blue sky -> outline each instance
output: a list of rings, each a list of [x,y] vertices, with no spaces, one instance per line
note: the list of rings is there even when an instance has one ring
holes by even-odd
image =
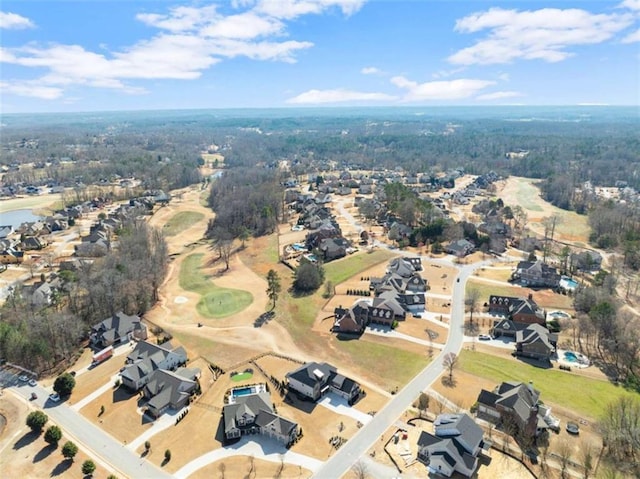
[[[640,0],[562,2],[558,1],[474,1],[288,0],[181,1],[77,0],[4,0],[0,5],[0,113],[211,108],[382,105],[570,105],[585,104],[640,105]]]

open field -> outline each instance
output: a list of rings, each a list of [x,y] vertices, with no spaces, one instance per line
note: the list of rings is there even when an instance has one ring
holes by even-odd
[[[541,399],[545,402],[556,404],[567,407],[582,417],[595,420],[601,416],[609,403],[622,396],[633,396],[631,393],[605,380],[598,380],[554,369],[546,369],[534,366],[514,358],[508,359],[476,351],[464,350],[459,357],[459,368],[469,374],[482,378],[492,380],[496,384],[505,381],[533,382],[535,388],[541,391]],[[579,391],[589,391],[589,394],[575,394]]]
[[[579,215],[574,212],[563,210],[552,205],[541,198],[539,189],[534,183],[539,180],[520,177],[508,177],[501,189],[501,183],[497,183],[498,189],[497,196],[503,199],[504,203],[511,206],[520,205],[528,214],[528,228],[540,235],[544,233],[544,227],[541,222],[543,218],[558,214],[560,219],[555,232],[555,239],[573,242],[587,243],[590,230],[586,215]]]
[[[387,261],[397,255],[387,250],[379,249],[369,252],[359,252],[338,260],[330,262],[324,265],[326,276],[326,281],[330,281],[335,285],[339,284],[377,264]]]
[[[61,202],[62,198],[60,193],[55,194],[48,194],[33,196],[29,196],[7,199],[0,200],[0,214],[9,211],[21,209],[28,209],[51,212],[56,207],[62,204]]]
[[[205,216],[203,213],[194,211],[181,211],[173,216],[164,226],[163,230],[164,236],[173,236],[182,232],[202,220]]]
[[[183,289],[200,294],[201,298],[195,307],[201,315],[210,318],[223,318],[234,314],[244,309],[252,303],[254,297],[247,291],[218,287],[208,278],[201,273],[200,268],[204,254],[193,254],[186,257],[182,263],[180,270],[180,285]]]

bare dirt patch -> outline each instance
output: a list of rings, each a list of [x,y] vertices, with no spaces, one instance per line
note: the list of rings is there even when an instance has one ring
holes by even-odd
[[[242,456],[235,456],[210,464],[200,469],[190,476],[189,479],[210,479],[213,477],[221,477],[221,465],[224,464],[225,477],[236,478],[250,477],[248,472],[251,470],[250,461],[253,460],[253,477],[264,478],[279,477],[283,479],[308,478],[312,476],[312,472],[298,466],[284,464],[284,468],[280,471],[280,464],[259,459]]]

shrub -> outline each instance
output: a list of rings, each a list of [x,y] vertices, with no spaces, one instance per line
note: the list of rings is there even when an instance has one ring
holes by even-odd
[[[70,395],[72,391],[76,384],[75,379],[70,373],[64,373],[59,376],[55,380],[53,388],[61,397],[65,397]]]
[[[27,416],[26,421],[26,425],[34,432],[41,432],[45,425],[48,420],[48,416],[41,411],[33,411]]]
[[[81,467],[81,470],[83,474],[88,475],[92,475],[95,470],[96,470],[96,466],[94,462],[90,460],[85,460],[87,461],[84,461]]]
[[[61,451],[63,456],[67,459],[73,459],[79,450],[76,444],[70,441],[67,441],[63,446]]]
[[[44,440],[49,444],[57,448],[58,443],[62,437],[62,431],[58,426],[52,425],[46,431],[44,436]]]

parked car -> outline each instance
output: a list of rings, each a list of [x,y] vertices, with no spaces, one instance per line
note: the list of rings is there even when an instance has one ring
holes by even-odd
[[[37,399],[37,395],[36,393],[31,393],[30,398],[32,400],[33,400]]]
[[[479,340],[483,340],[484,341],[493,339],[490,335],[484,334],[480,334],[478,337]]]
[[[23,382],[27,382],[29,381],[29,377],[26,375],[21,375],[18,377],[19,381]]]
[[[30,386],[35,387],[37,385],[37,381],[34,379],[30,379],[28,383]]]
[[[58,393],[53,393],[49,395],[49,399],[53,402],[58,402],[60,401],[60,397]]]
[[[579,426],[577,423],[573,422],[568,422],[566,426],[566,428],[567,432],[571,434],[578,435],[579,433]]]

